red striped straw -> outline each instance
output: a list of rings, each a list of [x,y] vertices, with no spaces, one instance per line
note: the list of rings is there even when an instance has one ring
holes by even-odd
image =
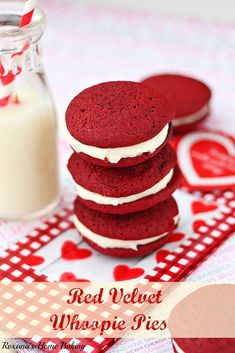
[[[12,71],[9,71],[5,76],[4,71],[5,71],[3,66],[0,62],[0,107],[6,106],[11,101],[13,90],[13,86],[16,75],[14,75]],[[38,0],[25,0],[24,8],[23,12],[19,26],[21,28],[30,24],[36,7],[37,1]],[[23,49],[18,53],[13,55],[13,56],[18,55],[22,55],[24,51],[28,46],[24,44]],[[22,71],[19,67],[18,74]],[[18,103],[18,100],[15,101]]]
[[[34,12],[36,7],[37,1],[38,0],[25,0],[25,4],[23,13],[21,19],[20,23],[20,27],[23,27],[29,25],[31,23]]]

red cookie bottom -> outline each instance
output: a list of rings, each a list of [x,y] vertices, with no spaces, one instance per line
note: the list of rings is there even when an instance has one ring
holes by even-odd
[[[142,257],[148,254],[157,250],[166,244],[169,235],[166,235],[166,236],[157,241],[154,242],[149,244],[139,246],[137,250],[128,249],[114,248],[108,248],[106,249],[101,247],[87,239],[87,238],[83,237],[84,241],[88,243],[91,247],[102,254],[114,257],[123,258],[133,258]]]

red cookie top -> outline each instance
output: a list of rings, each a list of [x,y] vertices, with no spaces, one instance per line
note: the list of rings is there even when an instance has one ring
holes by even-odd
[[[75,203],[75,213],[80,222],[93,232],[99,235],[111,238],[125,240],[130,240],[143,239],[163,234],[171,230],[173,230],[175,225],[173,219],[178,213],[178,208],[175,201],[172,197],[160,204],[145,211],[123,215],[115,215],[98,212],[90,209],[85,206],[77,199]]]
[[[205,106],[209,101],[211,97],[211,91],[207,85],[200,81],[193,78],[174,74],[163,74],[161,75],[157,75],[148,78],[141,82],[147,86],[153,88],[159,93],[165,95],[176,111],[175,118],[182,118],[188,116],[197,112]]]
[[[84,144],[101,148],[113,148],[130,146],[144,142],[156,136],[174,117],[174,111],[165,97],[157,94],[154,90],[139,83],[124,81],[117,81],[98,84],[83,91],[71,101],[66,113],[66,121],[67,127],[70,133],[75,139]]]
[[[162,178],[168,174],[171,169],[175,167],[176,163],[176,155],[172,147],[168,144],[161,150],[159,154],[144,163],[132,167],[116,168],[107,168],[95,165],[85,160],[78,154],[74,153],[71,157],[68,164],[68,168],[76,183],[88,190],[95,192],[104,196],[117,197],[123,197],[140,193],[150,188],[159,182]]]

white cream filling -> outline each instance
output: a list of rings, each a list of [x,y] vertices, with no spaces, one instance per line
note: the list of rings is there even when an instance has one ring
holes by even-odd
[[[178,345],[174,339],[172,339],[172,343],[175,349],[178,353],[185,353]]]
[[[68,130],[65,123],[64,133],[66,138],[68,142],[77,153],[83,152],[85,154],[97,159],[103,160],[107,160],[111,163],[118,163],[121,159],[126,158],[133,158],[141,155],[145,153],[152,153],[159,147],[163,144],[167,137],[169,129],[169,124],[164,127],[158,135],[151,139],[142,143],[130,146],[125,147],[111,148],[99,148],[94,146],[86,145],[80,142],[73,137]]]
[[[195,122],[199,120],[208,114],[209,114],[210,110],[209,106],[208,104],[204,106],[204,107],[194,114],[184,117],[176,119],[173,120],[173,126],[177,127],[182,125],[189,124]]]
[[[167,184],[168,185],[172,178],[175,169],[171,169],[169,173],[160,181],[152,187],[140,193],[124,197],[119,197],[119,198],[104,196],[100,194],[90,191],[75,183],[76,191],[77,195],[83,199],[86,200],[92,201],[98,204],[107,205],[117,206],[123,204],[133,202],[143,198],[157,193],[166,188]]]
[[[104,249],[113,248],[131,249],[136,251],[138,250],[138,246],[143,245],[149,244],[164,237],[168,234],[167,232],[163,234],[159,235],[155,237],[148,238],[136,240],[123,240],[110,238],[99,235],[95,233],[88,229],[85,225],[80,222],[76,216],[74,218],[74,222],[75,226],[82,235],[91,241],[97,244]],[[173,218],[176,225],[178,222],[179,217],[178,215]]]

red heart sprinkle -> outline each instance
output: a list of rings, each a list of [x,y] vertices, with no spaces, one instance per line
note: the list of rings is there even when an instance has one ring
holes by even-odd
[[[199,228],[203,226],[208,227],[205,222],[204,220],[196,220],[198,221],[194,221],[193,224],[193,230],[196,234],[197,233]]]
[[[168,250],[163,249],[163,250],[158,251],[156,254],[156,260],[158,263],[164,261],[164,259],[165,259],[167,255],[171,254],[172,253]]]
[[[25,262],[28,266],[32,266],[32,267],[41,265],[42,264],[46,261],[45,260],[43,257],[34,255],[32,255],[28,257],[25,261]]]
[[[183,239],[184,239],[185,235],[184,233],[173,233],[169,235],[168,240],[168,241],[166,242],[171,243],[177,242]]]
[[[85,279],[80,279],[76,277],[76,275],[71,272],[65,272],[61,274],[60,278],[60,282],[90,282],[89,280]]]
[[[117,265],[114,269],[113,274],[115,281],[121,281],[128,280],[132,279],[137,278],[143,275],[145,271],[141,268],[130,268],[129,266],[125,265]]]
[[[192,204],[192,210],[193,214],[203,213],[205,212],[209,212],[217,209],[218,208],[217,205],[213,204],[206,204],[200,201],[194,201]]]
[[[89,249],[81,248],[77,247],[76,243],[75,243],[71,241],[65,241],[63,245],[62,244],[61,255],[64,260],[79,260],[89,258],[92,254],[92,253]]]

